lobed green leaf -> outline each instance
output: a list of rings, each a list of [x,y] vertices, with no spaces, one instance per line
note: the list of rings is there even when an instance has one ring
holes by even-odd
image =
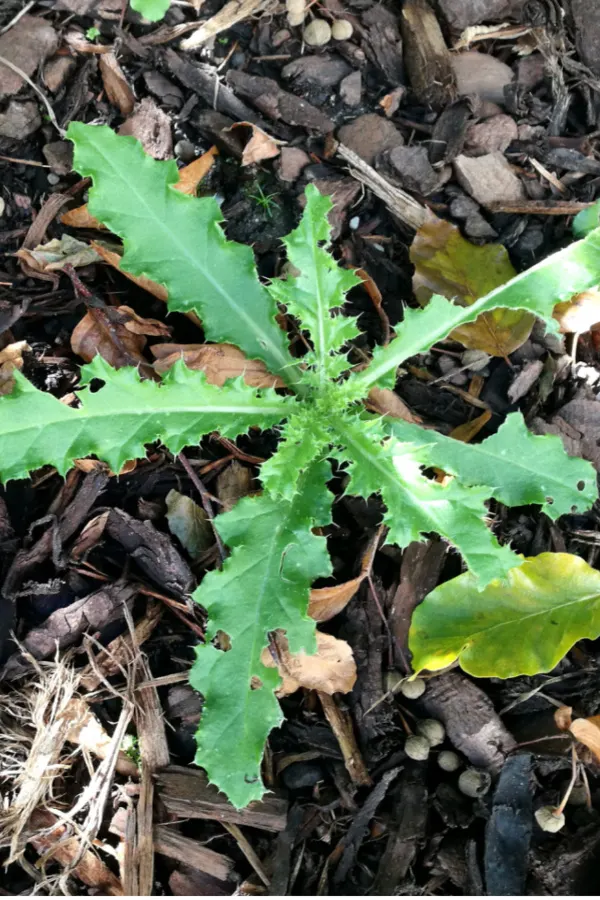
[[[339,442],[342,447],[338,458],[349,462],[350,483],[347,492],[367,498],[379,492],[387,508],[383,521],[389,528],[387,540],[404,548],[413,541],[422,540],[424,535],[434,532],[447,539],[462,555],[481,587],[520,564],[520,558],[506,546],[501,546],[485,522],[487,511],[484,502],[490,496],[491,490],[485,486],[464,487],[454,481],[447,485],[442,485],[427,478],[422,474],[419,453],[409,444],[387,437],[385,429],[378,421],[346,415],[335,422]]]
[[[422,464],[438,467],[456,476],[466,485],[487,485],[490,489],[489,495],[508,506],[540,504],[543,512],[553,519],[565,514],[584,511],[592,506],[598,495],[595,470],[589,462],[567,455],[559,436],[535,436],[528,430],[521,413],[511,413],[497,432],[479,444],[466,444],[432,430],[398,420],[387,422],[387,430],[401,441],[411,442],[415,448],[415,455]]]
[[[343,307],[346,292],[362,282],[351,270],[342,268],[328,251],[331,229],[327,216],[333,205],[329,197],[321,195],[315,186],[309,184],[306,189],[306,206],[298,227],[283,239],[289,261],[299,271],[299,275],[273,281],[269,288],[273,297],[298,319],[303,329],[309,332],[315,349],[303,358],[304,365],[314,365],[320,383],[338,376],[348,368],[349,364],[345,356],[337,354],[344,344],[359,335],[355,317],[332,315],[332,311]]]
[[[196,198],[173,189],[179,178],[175,160],[158,161],[147,155],[136,139],[118,136],[107,126],[91,126],[72,121],[66,134],[74,143],[74,169],[93,180],[88,206],[91,213],[123,240],[125,250],[120,268],[136,276],[144,275],[167,287],[169,310],[181,312],[195,311],[201,319],[207,339],[216,343],[227,342],[237,345],[251,358],[262,359],[269,369],[291,383],[297,380],[296,363],[289,352],[286,335],[275,322],[276,305],[259,281],[251,248],[226,239],[220,224],[222,215],[214,197]]]
[[[204,695],[203,712],[197,736],[198,750],[195,761],[206,770],[210,780],[226,793],[232,803],[239,808],[262,797],[265,790],[259,772],[267,735],[282,722],[282,714],[274,692],[280,681],[277,670],[266,667],[261,661],[261,653],[268,641],[268,633],[276,629],[285,629],[291,652],[316,652],[315,622],[306,614],[312,581],[332,573],[325,538],[312,534],[312,527],[330,523],[332,497],[325,485],[330,473],[328,463],[322,462],[314,465],[301,480],[299,491],[291,502],[275,500],[267,495],[242,499],[232,510],[217,517],[216,526],[224,542],[233,551],[221,570],[207,574],[193,596],[207,611],[209,618],[205,645],[199,647],[190,678],[191,685]],[[228,636],[231,648],[225,652],[210,643],[220,631]]]
[[[475,676],[506,678],[551,671],[576,641],[584,638],[597,639],[600,635],[600,574],[579,557],[564,553],[544,553],[523,562],[520,567],[512,569],[504,579],[492,581],[482,592],[472,573],[465,573],[440,586],[430,593],[414,612],[409,635],[409,643],[414,671],[443,669],[457,659],[465,671]]]
[[[129,367],[116,370],[97,355],[90,364],[82,368],[82,384],[99,378],[106,384],[96,392],[87,387],[77,393],[81,408],[68,407],[48,393],[38,390],[16,370],[14,374],[16,384],[11,394],[0,397],[0,481],[24,478],[32,471],[44,465],[51,465],[64,475],[77,459],[95,455],[117,473],[126,461],[145,456],[147,444],[159,440],[175,454],[188,445],[197,444],[204,435],[216,430],[230,439],[247,432],[251,426],[270,427],[288,415],[295,405],[293,398],[280,397],[271,389],[261,391],[248,387],[240,377],[220,388],[207,382],[204,373],[188,369],[179,360],[165,375],[161,383],[141,379],[137,369]]]
[[[500,308],[528,310],[543,319],[550,330],[556,331],[558,326],[552,315],[552,310],[557,303],[597,284],[600,277],[600,229],[596,229],[583,239],[552,255],[466,307],[455,305],[439,295],[434,295],[424,310],[407,309],[397,337],[386,347],[377,348],[370,366],[362,372],[352,377],[365,393],[374,385],[393,386],[396,370],[404,361],[429,349],[455,329],[475,320],[481,313]]]

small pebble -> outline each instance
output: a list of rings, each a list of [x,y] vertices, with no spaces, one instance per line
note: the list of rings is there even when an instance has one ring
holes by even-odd
[[[323,46],[328,43],[332,36],[331,28],[327,22],[323,19],[314,18],[307,26],[304,31],[303,36],[305,43],[310,46]]]
[[[460,768],[461,762],[460,757],[455,752],[446,750],[439,753],[437,760],[439,767],[446,772],[453,772]]]
[[[175,144],[174,150],[175,156],[183,162],[188,163],[195,159],[196,155],[195,148],[192,142],[183,138]]]
[[[339,19],[333,22],[331,29],[331,34],[334,39],[340,41],[349,40],[353,33],[353,25],[347,20],[343,19]]]
[[[0,216],[1,218],[4,214],[6,206],[4,199],[0,196]]]
[[[323,769],[317,764],[309,762],[298,762],[291,764],[284,769],[282,773],[282,779],[286,787],[290,790],[298,790],[312,787],[323,779]]]
[[[408,699],[418,699],[426,691],[426,682],[421,678],[414,678],[416,679],[407,680],[403,682],[400,688],[402,695]]]
[[[60,182],[60,176],[52,172],[47,175],[47,180],[50,185],[55,186]]]
[[[442,723],[434,719],[425,719],[417,722],[416,727],[416,732],[427,740],[431,747],[440,745],[445,740],[445,729]]]
[[[488,792],[491,785],[491,777],[487,771],[473,768],[469,768],[462,772],[458,780],[458,789],[466,796],[475,799],[484,795]]]
[[[534,815],[538,824],[543,831],[551,833],[555,833],[561,830],[565,824],[565,817],[563,813],[555,814],[555,808],[548,806],[544,806],[537,810]]]
[[[423,737],[414,735],[408,737],[404,746],[404,751],[409,758],[416,761],[424,761],[428,759],[430,751],[430,747],[429,742]]]
[[[360,224],[360,217],[358,216],[353,216],[349,221],[349,228],[354,231],[357,230]]]

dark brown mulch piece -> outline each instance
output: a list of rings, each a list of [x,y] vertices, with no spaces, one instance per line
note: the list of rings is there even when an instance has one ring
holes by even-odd
[[[51,556],[59,565],[63,544],[70,539],[86,520],[93,506],[109,481],[108,471],[98,469],[86,475],[78,489],[80,473],[74,469],[68,476],[58,496],[49,510],[50,520],[52,524],[31,548],[20,550],[16,555],[4,581],[2,592],[5,597],[12,597],[23,581],[35,568]]]
[[[74,644],[85,634],[93,634],[124,617],[124,606],[130,606],[137,593],[137,587],[121,582],[117,582],[103,587],[64,608],[56,610],[38,627],[30,630],[20,643],[24,650],[37,660],[47,659],[54,655],[58,649],[64,649]],[[10,657],[1,673],[0,678],[11,679],[19,676],[31,668],[31,664],[19,652]]]
[[[362,15],[363,26],[367,27],[363,46],[365,52],[373,64],[378,67],[391,87],[404,86],[403,48],[399,29],[397,16],[391,11],[380,5],[375,4]]]
[[[334,126],[332,120],[322,112],[307,101],[281,89],[274,79],[251,75],[240,71],[230,70],[227,76],[227,82],[235,91],[253,103],[258,109],[275,122],[282,121],[289,125],[302,127],[314,132],[325,135],[333,130]]]
[[[160,799],[170,814],[182,818],[215,820],[234,823],[272,832],[279,832],[285,830],[287,819],[287,801],[282,797],[272,794],[267,794],[263,801],[253,803],[241,810],[236,809],[215,786],[209,784],[204,771],[176,766],[170,766],[155,775]]]
[[[401,28],[404,44],[404,59],[412,89],[420,102],[440,110],[456,98],[457,89],[456,80],[449,52],[436,17],[427,0],[408,0],[403,5],[400,17]]]
[[[346,880],[356,860],[357,855],[367,833],[369,824],[387,793],[389,787],[401,771],[401,767],[396,767],[385,773],[378,782],[354,817],[348,830],[340,843],[333,852],[333,856],[337,858],[341,855],[332,880],[335,887],[339,888]]]
[[[448,672],[431,677],[421,702],[428,715],[441,721],[445,726],[448,738],[459,753],[463,753],[474,766],[488,769],[495,775],[502,769],[507,755],[515,746],[515,742],[497,714],[492,703],[484,691],[464,676],[456,672]]]
[[[210,107],[214,107],[216,111],[232,117],[236,121],[248,121],[267,131],[275,131],[278,137],[284,136],[279,131],[260,117],[249,107],[245,105],[227,85],[220,82],[215,82],[215,75],[213,70],[194,66],[180,57],[175,51],[170,49],[165,52],[164,56],[168,69],[181,83],[204,99]]]
[[[128,555],[149,578],[167,592],[176,597],[186,597],[194,586],[195,580],[190,568],[174,545],[171,538],[159,531],[148,521],[141,522],[120,509],[112,509],[106,523],[106,533],[123,546]]]
[[[486,827],[485,862],[485,881],[488,895],[520,895],[525,894],[529,847],[533,828],[532,797],[530,779],[532,763],[532,755],[525,753],[509,757],[504,764],[493,799],[491,816]]]
[[[231,882],[235,880],[234,861],[224,854],[215,851],[203,846],[197,841],[183,835],[179,829],[173,825],[155,825],[153,829],[154,845],[155,852],[179,861],[192,868],[201,871],[222,882]]]
[[[408,635],[412,614],[415,608],[438,583],[447,552],[447,547],[442,540],[430,540],[425,542],[413,542],[404,550],[400,571],[400,581],[391,602],[388,622],[394,638],[394,654],[396,665],[408,675],[409,669]]]
[[[394,894],[404,881],[425,839],[428,816],[428,792],[424,777],[425,773],[423,766],[409,762],[401,775],[399,782],[390,793],[393,806],[393,813],[390,825],[390,834],[379,864],[372,893],[378,896],[386,896]]]

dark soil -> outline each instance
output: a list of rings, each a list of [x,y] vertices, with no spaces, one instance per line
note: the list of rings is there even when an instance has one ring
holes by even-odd
[[[240,819],[193,774],[182,789],[198,802],[185,812],[169,799],[168,778],[190,776],[201,700],[184,682],[203,628],[203,615],[189,600],[190,589],[219,561],[215,545],[194,562],[168,528],[165,499],[172,488],[199,501],[187,468],[161,447],[152,447],[147,459],[116,478],[100,468],[74,469],[65,481],[50,468],[0,489],[0,614],[2,721],[6,733],[19,722],[19,697],[50,676],[53,660],[37,672],[14,645],[45,631],[50,616],[101,590],[106,617],[80,628],[69,652],[77,670],[127,629],[123,609],[132,585],[131,621],[161,620],[144,637],[145,681],[157,679],[158,721],[169,755],[156,767],[150,825],[171,828],[185,850],[165,847],[155,830],[154,894],[346,894],[355,895],[597,894],[599,763],[579,746],[592,800],[567,806],[565,827],[556,835],[541,831],[532,811],[560,801],[572,772],[571,744],[557,735],[552,713],[562,704],[587,717],[600,712],[599,642],[580,641],[552,673],[530,678],[473,680],[455,671],[436,676],[418,702],[387,692],[390,673],[407,673],[407,627],[413,607],[437,584],[460,573],[461,560],[435,538],[403,550],[386,545],[376,553],[371,576],[343,611],[322,628],[351,643],[359,676],[352,694],[335,696],[328,714],[315,692],[300,691],[283,701],[286,723],[271,735],[264,768],[273,806]],[[335,135],[386,178],[478,243],[504,243],[517,270],[527,268],[570,241],[572,213],[600,195],[600,15],[593,3],[577,0],[389,2],[327,0],[311,9],[325,20],[346,19],[354,25],[351,39],[312,49],[302,44],[301,28],[288,27],[284,4],[264,5],[195,51],[183,51],[178,26],[196,21],[192,4],[173,4],[161,24],[148,24],[118,0],[38,0],[26,13],[55,30],[50,62],[70,61],[62,81],[49,83],[48,61],[25,47],[18,63],[44,92],[62,129],[72,120],[121,126],[126,116],[108,96],[93,46],[112,46],[137,105],[148,99],[165,115],[154,128],[181,166],[216,145],[220,152],[198,192],[220,196],[228,237],[254,246],[261,277],[278,275],[284,262],[281,238],[298,223],[304,186],[312,182],[334,199],[334,250],[347,264],[364,269],[382,294],[382,318],[365,288],[352,291],[348,305],[364,332],[354,348],[359,363],[412,304],[411,227],[351,175],[335,148]],[[25,341],[22,372],[36,385],[62,398],[75,389],[82,360],[71,347],[71,335],[89,307],[129,306],[141,316],[168,323],[172,343],[202,343],[201,329],[104,264],[95,263],[76,270],[86,291],[63,273],[44,280],[14,257],[50,196],[67,194],[63,210],[84,204],[87,185],[47,148],[62,139],[30,85],[4,92],[0,67],[0,350]],[[507,358],[493,357],[480,375],[450,366],[464,348],[449,340],[401,372],[395,391],[415,414],[446,433],[490,410],[481,438],[495,432],[509,412],[519,408],[536,431],[562,427],[561,409],[574,400],[600,401],[600,331],[553,340],[537,325],[528,341]],[[527,557],[549,550],[576,554],[599,566],[600,508],[552,522],[535,509],[493,507],[495,534]],[[258,463],[276,447],[275,433],[255,433],[233,445],[213,435],[185,453],[209,491],[222,500],[257,490]],[[381,520],[381,505],[343,497],[343,472],[333,478],[335,522],[328,535],[336,583],[351,579]],[[457,774],[407,759],[402,748],[416,716],[444,719],[448,736],[442,749],[458,749],[462,762],[490,772],[493,786],[476,800],[457,792]],[[97,830],[96,852],[110,875],[122,873],[125,810],[143,807],[136,778],[116,773]],[[22,855],[6,869],[0,894],[31,894],[41,877],[57,880],[65,865],[53,859],[37,867],[46,850],[32,818]],[[502,156],[521,192],[517,201],[503,188],[485,204],[457,173],[459,154],[481,159],[489,152]],[[481,70],[458,84],[449,52],[466,26],[495,24],[500,29],[470,46],[495,67],[486,83]],[[120,715],[123,671],[83,695],[110,735]],[[81,753],[56,779],[53,814],[73,807],[91,777]],[[228,130],[236,120],[254,123],[285,144],[279,157],[242,167],[249,129]],[[15,795],[14,756],[21,766],[35,729],[21,720],[24,742],[19,750],[0,742],[0,788],[7,811]],[[600,466],[597,418],[588,414],[567,432],[571,449]],[[74,871],[63,886],[71,894],[108,894],[107,883]],[[544,373],[514,402],[508,392],[516,377],[534,359],[542,359]],[[35,243],[71,234],[86,242],[98,232],[66,227],[56,214]],[[5,124],[11,102],[39,107],[39,125]],[[424,148],[417,168],[393,166],[395,146]],[[0,21],[11,35],[22,0],[3,0]],[[204,847],[232,861],[226,872],[200,856]],[[204,0],[199,20],[210,20],[224,5],[221,0]],[[165,339],[151,336],[143,353],[148,364],[154,361],[149,348]],[[94,25],[100,33],[84,47],[85,32]],[[3,838],[0,862],[11,855]]]

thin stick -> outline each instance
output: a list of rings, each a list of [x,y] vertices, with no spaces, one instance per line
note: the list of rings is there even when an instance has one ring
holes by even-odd
[[[4,57],[0,55],[0,63],[6,66],[18,75],[35,91],[42,101],[47,109],[48,115],[52,123],[61,136],[65,138],[66,131],[59,125],[52,107],[48,99],[44,93],[29,77],[24,71]]]
[[[178,455],[183,467],[200,495],[203,508],[213,530],[222,563],[227,557],[225,549],[214,523],[214,515],[211,501],[208,492],[187,458],[182,451]]]
[[[258,876],[268,889],[270,886],[270,880],[267,875],[261,862],[254,850],[238,826],[232,823],[222,822],[223,825],[235,839],[240,849]]]
[[[35,4],[38,0],[30,0],[0,31],[0,35],[5,33],[11,29]]]

